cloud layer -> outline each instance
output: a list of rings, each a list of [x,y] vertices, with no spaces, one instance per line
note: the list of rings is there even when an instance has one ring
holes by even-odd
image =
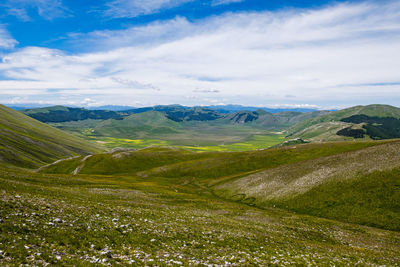
[[[4,2],[0,4],[0,8],[1,8],[9,15],[14,16],[24,21],[31,21],[31,12],[34,12],[38,15],[48,20],[52,20],[59,17],[65,17],[69,15],[68,9],[64,7],[61,0],[4,0]]]
[[[0,25],[0,49],[10,49],[14,47],[18,43],[8,32],[3,25]]]
[[[194,0],[145,0],[147,1],[139,0],[114,0],[106,5],[107,7],[105,11],[105,15],[110,17],[117,18],[130,17],[130,18],[149,14],[156,13],[161,10],[172,8]]]
[[[66,54],[61,51],[35,47],[26,48],[4,56],[0,68],[0,77],[6,77],[0,83],[0,102],[17,96],[20,101],[38,100],[37,94],[44,101],[77,103],[86,98],[101,104],[107,103],[141,105],[178,103],[191,105],[200,104],[235,103],[258,105],[291,104],[316,104],[328,107],[332,106],[382,102],[393,104],[400,102],[400,80],[398,73],[400,66],[400,4],[396,2],[376,3],[369,2],[356,4],[339,4],[316,10],[292,10],[275,12],[232,13],[191,22],[179,17],[169,21],[162,21],[117,31],[100,31],[72,36],[84,46],[97,50],[76,54]],[[161,0],[156,2],[161,6],[172,1]]]

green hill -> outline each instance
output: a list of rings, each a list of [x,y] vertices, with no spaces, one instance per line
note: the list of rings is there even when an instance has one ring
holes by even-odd
[[[262,171],[239,178],[221,183],[213,188],[219,195],[249,203],[262,207],[268,207],[275,206],[303,213],[385,228],[400,231],[400,215],[399,211],[400,195],[398,188],[400,184],[400,141],[395,141],[357,150],[288,164]]]
[[[27,109],[20,111],[29,116],[42,122],[51,122],[55,123],[60,122],[77,121],[89,119],[101,120],[114,119],[122,119],[123,114],[117,112],[105,110],[89,110],[82,108],[73,108],[62,106],[54,106],[50,107],[43,108]]]
[[[192,177],[180,180],[172,178],[156,177],[147,178],[130,175],[80,175],[46,174],[0,168],[0,266],[26,265],[33,266],[51,265],[64,266],[120,265],[125,266],[189,266],[193,265],[244,266],[358,266],[397,266],[399,261],[400,233],[381,229],[294,213],[271,207],[264,209],[249,206],[244,202],[225,200],[210,193],[209,188],[199,183]]]
[[[78,158],[53,164],[41,171],[48,173],[114,175],[125,175],[142,178],[148,181],[163,178],[169,184],[198,184],[198,189],[207,188],[207,192],[223,198],[263,208],[278,206],[282,208],[313,215],[396,230],[400,230],[400,213],[396,212],[400,197],[396,189],[400,182],[397,169],[400,169],[400,141],[391,141],[383,142],[371,141],[369,142],[340,142],[316,144],[306,144],[249,152],[225,152],[195,153],[171,148],[116,152],[109,154],[100,154],[86,159]],[[342,192],[341,197],[332,202],[338,191]],[[356,200],[358,206],[354,206],[351,202],[352,197]],[[365,187],[374,188],[366,193]],[[385,179],[380,181],[381,175]]]
[[[181,127],[179,123],[169,119],[162,113],[155,111],[148,111],[143,113],[135,114],[126,117],[121,120],[107,120],[100,123],[95,126],[92,133],[93,135],[106,136],[121,138],[137,139],[148,138],[155,138],[166,135],[174,134],[178,133]]]
[[[370,105],[366,106],[357,106],[333,112],[307,120],[303,121],[288,129],[290,139],[291,138],[298,138],[307,139],[313,141],[329,141],[348,140],[352,140],[355,132],[359,132],[358,129],[364,129],[365,134],[365,138],[368,138],[367,128],[368,120],[360,121],[350,121],[348,118],[359,115],[363,115],[367,117],[400,119],[400,108],[387,105]],[[345,135],[338,135],[337,133],[345,128],[349,134]],[[379,139],[388,139],[383,137]]]
[[[375,141],[312,143],[246,152],[216,152],[196,153],[172,147],[152,147],[141,150],[122,150],[88,155],[83,151],[68,150],[80,146],[92,152],[99,151],[87,143],[19,113],[0,106],[0,119],[1,155],[29,156],[30,161],[23,158],[15,165],[27,167],[29,161],[35,167],[53,159],[82,154],[77,157],[62,160],[43,167],[37,172],[16,168],[0,168],[0,265],[58,265],[62,266],[105,265],[173,266],[177,265],[288,266],[345,266],[366,265],[395,266],[399,263],[400,233],[399,191],[400,181],[400,141]],[[174,130],[181,130],[176,122],[166,119],[164,114],[152,111],[138,116],[133,115],[125,118],[132,127],[143,127],[150,131],[162,125]],[[120,133],[125,130],[118,120],[101,121],[109,132],[115,126]],[[65,155],[56,154],[65,150]]]
[[[26,168],[35,168],[41,165],[52,162],[58,159],[79,155],[100,152],[102,149],[87,141],[83,140],[31,118],[19,112],[6,107],[0,104],[0,162]]]

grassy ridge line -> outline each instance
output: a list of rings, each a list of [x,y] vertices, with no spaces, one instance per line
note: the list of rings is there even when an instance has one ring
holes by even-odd
[[[37,121],[21,113],[0,105],[0,144],[2,149],[0,151],[0,161],[12,165],[21,167],[34,168],[44,164],[49,163],[61,158],[81,154],[96,153],[103,150],[94,144]]]
[[[126,265],[205,265],[209,264],[226,265],[312,265],[317,266],[334,265],[383,265],[394,266],[399,262],[400,234],[393,232],[295,214],[279,210],[257,210],[241,204],[221,201],[209,196],[177,192],[162,184],[168,181],[155,179],[151,181],[136,177],[51,175],[0,169],[0,176],[0,265],[17,265],[21,264],[36,265],[93,265],[97,264]],[[169,185],[175,185],[171,180]]]

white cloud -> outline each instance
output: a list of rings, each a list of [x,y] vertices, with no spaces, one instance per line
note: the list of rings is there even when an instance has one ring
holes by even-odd
[[[65,7],[63,5],[61,0],[4,0],[4,2],[0,3],[0,7],[9,15],[14,16],[24,21],[30,21],[31,19],[30,12],[35,12],[40,16],[48,20],[52,20],[59,17],[65,17],[70,16],[70,11]]]
[[[158,45],[171,41],[186,37],[190,34],[193,35],[204,31],[204,27],[198,27],[180,16],[176,18],[168,21],[156,21],[143,26],[137,26],[122,30],[113,30],[96,31],[86,34],[77,34],[79,33],[70,34],[69,38],[72,45],[81,49],[104,50],[114,49],[120,47],[142,46],[143,47]],[[90,42],[90,46],[86,45]]]
[[[243,0],[213,0],[211,3],[212,6],[225,5],[235,3],[239,3],[245,1]]]
[[[107,8],[105,11],[105,15],[115,18],[132,17],[136,17],[141,15],[145,15],[149,14],[156,13],[163,9],[167,9],[182,5],[183,4],[194,0],[144,0],[146,1],[140,0],[115,0],[107,4]]]
[[[10,49],[14,47],[14,46],[18,44],[18,42],[14,39],[11,36],[4,26],[0,24],[0,50],[1,48],[6,49]]]
[[[56,50],[41,48],[28,48],[6,55],[0,65],[0,75],[8,78],[0,81],[0,100],[12,96],[37,94],[45,98],[63,97],[78,102],[87,97],[101,103],[128,104],[138,101],[144,105],[176,103],[187,104],[203,104],[208,101],[260,105],[286,104],[291,105],[304,104],[324,106],[362,104],[377,102],[395,104],[400,102],[400,80],[398,73],[400,66],[400,3],[393,2],[384,4],[363,3],[359,4],[341,4],[318,10],[294,10],[274,13],[268,12],[228,14],[195,22],[190,22],[182,18],[114,32],[110,31],[89,34],[80,40],[90,48],[94,39],[100,47],[107,47],[105,51],[90,52],[73,55],[68,55]],[[212,98],[205,99],[206,90],[211,90]],[[375,84],[387,84],[382,87]]]

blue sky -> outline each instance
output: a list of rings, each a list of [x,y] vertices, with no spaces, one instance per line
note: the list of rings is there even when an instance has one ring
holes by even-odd
[[[187,105],[238,104],[277,107],[289,106],[326,108],[351,106],[357,104],[384,103],[400,106],[400,94],[400,10],[400,1],[344,1],[310,0],[286,1],[220,0],[197,1],[193,0],[115,0],[111,1],[77,0],[1,0],[0,8],[0,102],[9,104],[26,103],[59,104],[90,106],[110,104],[141,106],[177,103]]]

